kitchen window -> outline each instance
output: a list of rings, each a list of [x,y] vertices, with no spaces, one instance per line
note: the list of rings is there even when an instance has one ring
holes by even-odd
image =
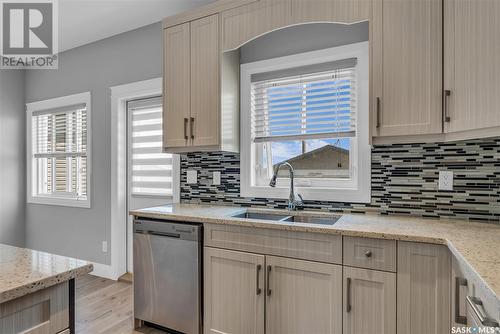
[[[84,93],[27,104],[27,152],[28,166],[27,170],[28,202],[42,204],[81,207],[90,208],[91,156],[91,141],[90,130],[91,100],[90,93]]]
[[[242,112],[241,127],[242,136],[241,159],[242,196],[287,198],[289,190],[288,170],[280,170],[276,189],[267,186],[278,163],[286,161],[294,167],[297,190],[306,199],[335,201],[370,202],[370,149],[368,137],[368,43],[364,42],[333,48],[241,65]]]

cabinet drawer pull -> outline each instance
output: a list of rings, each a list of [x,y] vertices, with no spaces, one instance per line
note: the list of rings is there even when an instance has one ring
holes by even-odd
[[[259,263],[256,268],[256,295],[260,295],[262,291],[260,287],[259,281],[260,279],[260,271],[262,267]]]
[[[267,296],[271,296],[272,291],[270,287],[270,276],[272,268],[269,264],[267,267],[267,284],[266,282],[267,288]]]
[[[445,90],[444,93],[444,121],[448,123],[451,121],[451,117],[449,115],[449,98],[451,95],[451,90]]]
[[[381,101],[380,97],[377,97],[376,100],[376,128],[380,128],[381,126],[380,118],[381,106]]]
[[[194,117],[190,117],[190,135],[191,139],[194,139],[194,125],[195,119]]]
[[[372,251],[369,250],[365,252],[364,255],[368,258],[370,258],[372,255]]]
[[[346,289],[346,312],[348,313],[350,312],[352,308],[351,303],[351,278],[347,278],[346,281],[347,284]]]
[[[188,122],[188,118],[184,118],[184,136],[185,140],[188,140],[187,129]]]
[[[462,286],[467,287],[468,283],[466,279],[458,277],[456,277],[455,280],[455,321],[457,324],[461,324],[466,325],[467,323],[467,317],[465,316],[460,315],[460,287]]]
[[[483,326],[494,327],[498,327],[499,325],[497,321],[486,316],[480,308],[482,308],[483,304],[481,300],[477,297],[467,296],[466,298],[474,313],[476,314],[480,321]]]

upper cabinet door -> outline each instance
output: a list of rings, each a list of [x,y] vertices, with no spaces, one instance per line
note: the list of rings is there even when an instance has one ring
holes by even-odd
[[[164,130],[163,139],[164,148],[177,147],[183,147],[188,145],[188,123],[190,115],[190,28],[190,24],[186,23],[166,29],[164,31],[164,100],[163,123]]]
[[[260,35],[278,28],[285,27],[291,23],[291,4],[290,0],[259,0],[257,2],[222,12],[222,49],[225,51],[235,49],[250,40]]]
[[[344,266],[344,303],[343,334],[396,334],[396,274],[386,272],[355,268]]]
[[[220,119],[220,101],[219,66],[219,25],[218,14],[199,19],[191,22],[191,97],[190,134],[193,146],[205,146],[218,145],[220,140]]]
[[[445,52],[444,56],[445,70],[445,80],[444,89],[451,92],[447,99],[445,112],[449,119],[445,124],[445,132],[454,132],[487,128],[500,126],[500,39],[498,35],[500,31],[500,0],[445,0],[445,29],[444,38]]]
[[[372,109],[374,132],[374,136],[388,136],[430,134],[442,133],[442,2],[438,0],[376,0],[373,4],[373,62]]]
[[[266,297],[266,334],[294,333],[323,333],[340,334],[342,330],[342,266],[271,256],[266,256],[266,278],[267,282]]]
[[[265,257],[261,255],[204,247],[204,334],[238,334],[242,333],[253,334],[264,334],[264,265]]]
[[[292,19],[293,23],[322,22],[352,23],[371,19],[371,6],[372,0],[292,0]]]

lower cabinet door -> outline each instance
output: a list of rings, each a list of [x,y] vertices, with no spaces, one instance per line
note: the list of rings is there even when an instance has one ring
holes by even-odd
[[[451,298],[451,314],[452,328],[464,330],[467,326],[468,317],[467,312],[467,305],[466,296],[468,296],[470,291],[472,292],[471,282],[468,282],[466,278],[466,272],[463,265],[454,257],[452,257],[452,263]],[[469,290],[470,285],[471,289]]]
[[[231,334],[264,334],[264,300],[264,267],[265,257],[261,255],[204,247],[204,333],[220,334],[224,333]]]
[[[399,240],[398,244],[397,305],[397,331],[401,334],[442,334],[451,332],[451,254],[446,246],[421,243],[403,242]]]
[[[343,298],[344,302],[343,321],[344,325],[343,330],[344,334],[396,334],[396,274],[394,273],[348,267],[344,267],[344,289]]]
[[[342,266],[270,256],[266,256],[266,334],[319,333],[342,333],[342,328]]]

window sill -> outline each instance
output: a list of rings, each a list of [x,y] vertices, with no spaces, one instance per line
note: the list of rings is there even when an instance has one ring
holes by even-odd
[[[357,203],[371,203],[371,187],[364,189],[340,188],[333,189],[329,188],[297,187],[295,187],[295,193],[301,195],[305,201],[311,200],[318,201],[340,202]],[[288,187],[276,187],[276,188],[261,186],[244,186],[243,183],[240,192],[241,197],[273,198],[282,199],[288,199],[290,191]]]
[[[38,197],[30,197],[26,200],[28,204],[38,204],[43,205],[60,206],[69,207],[82,208],[86,208],[90,209],[91,205],[90,198],[87,198],[87,200],[79,200],[66,198],[48,197],[36,196]]]

